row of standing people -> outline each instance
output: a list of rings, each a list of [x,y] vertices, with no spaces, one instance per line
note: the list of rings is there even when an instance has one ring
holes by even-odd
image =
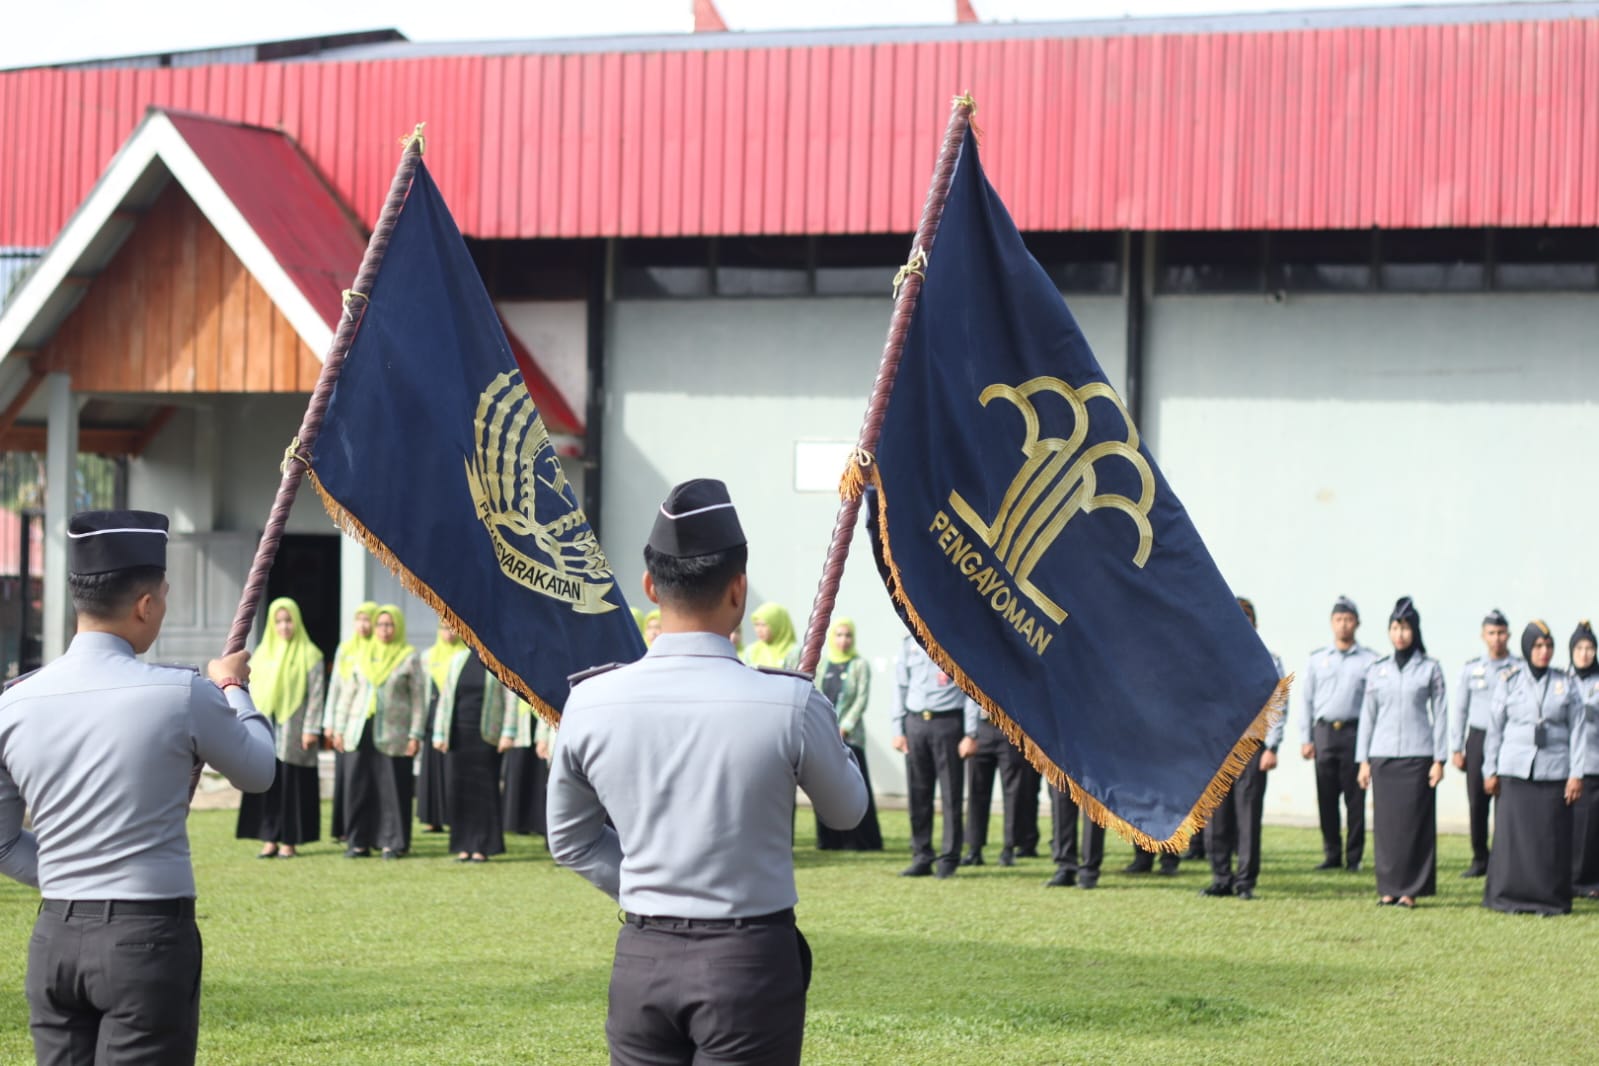
[[[293,857],[299,845],[320,840],[319,752],[325,739],[336,751],[332,836],[347,843],[345,856],[397,858],[410,851],[416,790],[415,757],[427,743],[422,795],[424,821],[450,824],[450,848],[459,861],[481,862],[504,851],[503,832],[543,832],[543,764],[533,756],[534,734],[527,705],[508,692],[447,626],[433,647],[421,654],[406,641],[404,613],[397,607],[366,602],[356,610],[353,635],[339,646],[330,675],[305,630],[298,604],[284,597],[269,604],[266,630],[253,658],[255,686],[261,694],[261,710],[273,721],[277,766],[273,786],[264,794],[243,797],[236,836],[264,842],[259,857]]]
[[[1595,634],[1584,620],[1569,639],[1570,671],[1553,667],[1554,637],[1544,621],[1529,622],[1521,637],[1522,658],[1508,654],[1509,621],[1496,609],[1483,618],[1482,635],[1487,653],[1466,663],[1451,717],[1442,666],[1425,652],[1419,611],[1409,596],[1398,600],[1388,622],[1392,654],[1381,657],[1356,643],[1359,609],[1346,597],[1338,597],[1331,614],[1332,643],[1313,652],[1303,677],[1302,755],[1314,761],[1325,859],[1318,869],[1360,870],[1364,854],[1366,790],[1373,790],[1378,903],[1408,907],[1436,892],[1436,791],[1449,763],[1466,773],[1473,859],[1462,877],[1486,876],[1484,904],[1499,911],[1547,914],[1569,913],[1574,893],[1599,898],[1599,690]],[[1340,800],[1347,815],[1347,836],[1341,836]],[[1492,844],[1488,832],[1490,802],[1494,804]]]

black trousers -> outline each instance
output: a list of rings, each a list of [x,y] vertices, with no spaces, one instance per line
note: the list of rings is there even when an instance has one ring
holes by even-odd
[[[957,863],[963,840],[962,809],[964,777],[958,745],[964,736],[963,714],[959,711],[934,714],[925,720],[920,712],[912,711],[906,714],[908,803],[913,861],[919,863]],[[933,806],[935,784],[941,794],[944,824],[941,851],[935,854],[932,845]]]
[[[966,827],[969,851],[978,853],[986,846],[994,780],[997,773],[1001,783],[1003,814],[1003,847],[1015,851],[1036,850],[1038,843],[1038,794],[1041,776],[998,727],[983,718],[979,723],[978,750],[966,763],[968,797]]]
[[[1365,791],[1358,786],[1358,763],[1355,758],[1357,725],[1352,720],[1336,730],[1331,722],[1319,721],[1314,724],[1315,764],[1319,817],[1323,839],[1324,857],[1327,861],[1353,865],[1362,862],[1365,845]],[[1341,839],[1339,804],[1341,798],[1347,815],[1347,835]]]
[[[1261,862],[1259,847],[1262,829],[1267,773],[1260,768],[1259,752],[1235,781],[1226,797],[1213,813],[1204,830],[1205,850],[1211,866],[1213,883],[1239,889],[1253,889],[1258,879]],[[1235,853],[1237,858],[1236,872],[1232,863]]]
[[[624,924],[618,935],[610,985],[606,1031],[613,1066],[708,1066],[737,1063],[743,1066],[791,1066],[800,1063],[811,953],[790,915],[787,920],[761,924],[714,923],[715,929],[683,924]]]
[[[346,753],[346,817],[347,843],[351,848],[366,849],[374,847],[389,851],[402,852],[409,850],[415,780],[411,757],[392,757],[377,751],[374,746],[372,725],[368,723],[357,748]]]
[[[1483,761],[1485,730],[1472,728],[1467,733],[1465,752],[1470,841],[1474,864],[1485,867],[1490,857],[1489,832],[1492,799],[1484,789]]]
[[[203,944],[190,907],[183,916],[118,914],[114,901],[107,916],[101,904],[97,913],[56,914],[54,901],[42,905],[30,943],[25,987],[37,1063],[41,1066],[188,1066],[195,1063],[199,1025]]]
[[[1067,792],[1056,789],[1052,786],[1050,790],[1052,821],[1052,856],[1057,866],[1096,877],[1100,873],[1104,855],[1105,829],[1084,816],[1080,817],[1080,809]],[[1084,833],[1079,837],[1079,820],[1084,826]]]

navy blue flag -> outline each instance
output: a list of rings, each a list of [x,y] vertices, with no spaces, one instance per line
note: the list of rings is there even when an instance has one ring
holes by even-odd
[[[600,663],[633,661],[645,652],[642,638],[600,545],[579,505],[520,372],[498,316],[455,224],[425,166],[419,162],[311,455],[311,478],[334,520],[364,543],[471,644],[500,678],[552,722],[564,705],[570,674]]]
[[[897,607],[929,654],[982,706],[1055,786],[1068,790],[1099,821],[1146,847],[1183,848],[1261,744],[1268,724],[1285,709],[1288,689],[1092,353],[1055,285],[1031,255],[980,166],[976,140],[968,131],[934,241],[873,461],[846,474],[845,493],[872,487],[867,514],[880,569]]]

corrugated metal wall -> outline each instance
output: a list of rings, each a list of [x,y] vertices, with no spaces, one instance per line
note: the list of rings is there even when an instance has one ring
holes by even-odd
[[[969,89],[977,96],[989,172],[1024,230],[1599,225],[1599,20],[1258,33],[461,58],[93,71],[38,70],[0,73],[0,245],[42,246],[53,238],[149,105],[187,109],[288,130],[362,219],[374,219],[398,154],[397,138],[419,119],[428,121],[430,164],[464,231],[480,238],[892,232],[913,230],[952,93]]]

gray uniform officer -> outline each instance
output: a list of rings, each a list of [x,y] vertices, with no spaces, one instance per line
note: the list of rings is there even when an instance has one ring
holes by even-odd
[[[625,912],[613,966],[606,1028],[613,1064],[799,1063],[811,956],[795,924],[796,891],[791,842],[796,786],[805,790],[821,823],[840,830],[854,829],[868,807],[863,778],[839,734],[835,713],[808,676],[754,670],[740,662],[727,635],[740,624],[747,600],[746,541],[723,483],[698,479],[675,487],[661,508],[645,551],[645,594],[662,608],[662,631],[640,662],[576,679],[553,750],[548,788],[548,841],[556,862],[573,869],[618,902]]]
[[[1368,668],[1378,659],[1374,652],[1356,643],[1355,634],[1359,624],[1358,608],[1348,597],[1339,596],[1330,614],[1334,642],[1313,651],[1301,685],[1305,708],[1302,720],[1302,756],[1315,762],[1319,817],[1323,840],[1324,860],[1316,869],[1335,869],[1344,864],[1352,872],[1360,869],[1365,847],[1365,790],[1359,786],[1356,735]],[[1347,837],[1340,841],[1340,798],[1347,814]]]
[[[146,511],[112,511],[77,514],[69,522],[70,581],[78,631],[65,655],[14,684],[0,698],[0,873],[40,889],[43,897],[30,946],[25,986],[37,1061],[52,1064],[183,1064],[195,1062],[200,1004],[201,944],[194,918],[195,885],[186,830],[190,774],[196,758],[209,763],[245,792],[266,792],[273,780],[275,768],[272,727],[254,708],[246,690],[248,653],[241,652],[208,664],[209,680],[187,669],[148,665],[135,658],[154,643],[165,615],[167,518]],[[24,806],[32,813],[32,832],[22,831]]]
[[[964,760],[978,752],[979,709],[912,637],[906,636],[896,662],[897,700],[893,714],[893,747],[906,755],[908,813],[911,831],[912,863],[900,875],[950,877],[957,869],[964,836],[963,826]],[[940,851],[935,854],[932,843],[934,785],[942,797],[943,832]]]
[[[1461,876],[1468,878],[1485,876],[1489,857],[1489,826],[1491,798],[1484,789],[1483,756],[1485,738],[1492,709],[1494,691],[1506,671],[1521,661],[1508,652],[1508,621],[1501,611],[1494,609],[1483,618],[1481,632],[1486,654],[1469,659],[1463,670],[1450,722],[1452,760],[1456,768],[1465,772],[1472,860]]]

